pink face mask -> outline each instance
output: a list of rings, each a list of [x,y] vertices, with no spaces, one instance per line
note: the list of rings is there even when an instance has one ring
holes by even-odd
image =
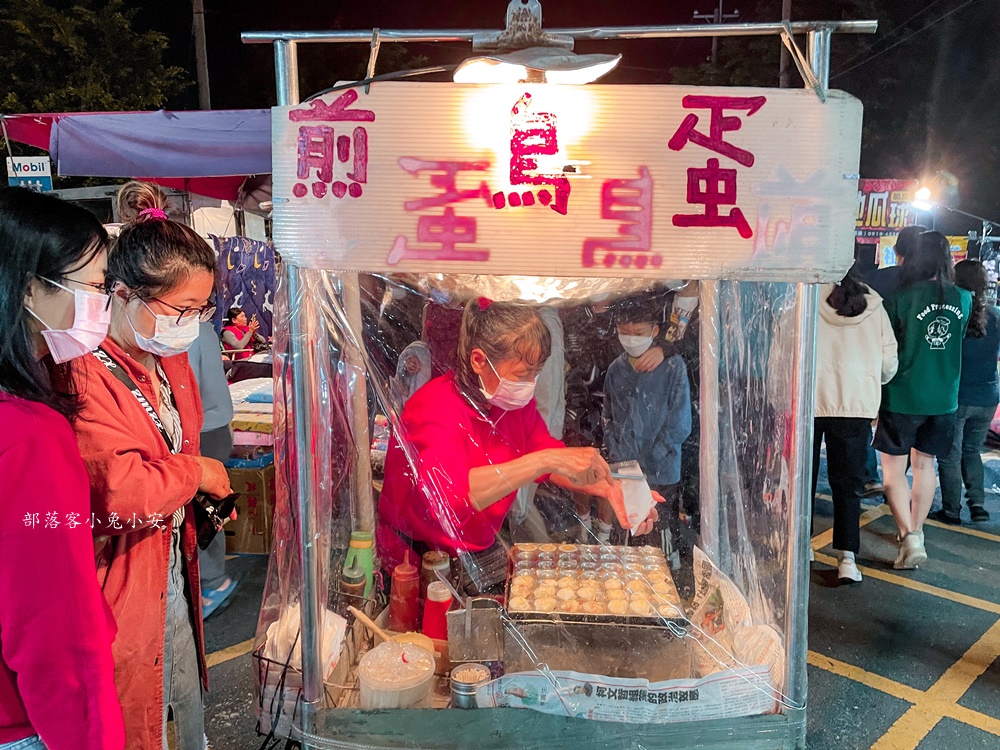
[[[56,282],[42,279],[62,290],[74,294],[74,318],[72,328],[64,330],[54,330],[33,311],[26,307],[27,312],[46,328],[41,333],[55,363],[63,363],[85,355],[99,346],[107,336],[111,318],[107,297],[97,292],[78,289],[71,289]]]

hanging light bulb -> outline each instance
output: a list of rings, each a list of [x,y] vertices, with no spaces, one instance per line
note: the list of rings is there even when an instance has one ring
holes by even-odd
[[[616,67],[621,59],[621,55],[594,54],[578,55],[564,49],[552,47],[535,47],[526,49],[492,54],[471,58],[463,62],[453,74],[456,83],[516,83],[529,82],[567,84],[584,84],[598,80]]]
[[[621,55],[598,54],[578,55],[573,52],[573,42],[571,38],[546,34],[541,25],[541,6],[539,0],[511,0],[508,6],[505,31],[477,35],[473,41],[473,48],[485,53],[462,62],[453,75],[456,83],[535,83],[584,84],[598,80],[616,67],[621,59]]]

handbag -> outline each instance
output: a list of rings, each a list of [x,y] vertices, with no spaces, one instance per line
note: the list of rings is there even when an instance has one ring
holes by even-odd
[[[240,493],[234,493],[219,501],[215,501],[203,493],[198,493],[192,501],[198,545],[202,549],[206,549],[223,526],[235,508],[236,500],[240,497]],[[129,390],[143,408],[160,434],[170,452],[175,453],[172,443],[156,411],[142,392],[121,366],[116,363],[103,349],[99,348],[91,352],[109,371],[117,379]]]

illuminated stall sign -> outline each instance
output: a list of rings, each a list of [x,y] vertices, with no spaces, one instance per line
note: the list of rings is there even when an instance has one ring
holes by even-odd
[[[856,218],[856,242],[863,244],[879,245],[882,238],[897,235],[902,227],[917,224],[916,211],[910,205],[914,193],[919,185],[918,180],[876,179],[861,179],[858,184]]]
[[[621,86],[490,85],[386,83],[373,85],[368,95],[349,88],[301,105],[273,110],[274,233],[281,256],[300,266],[337,270],[579,276],[722,278],[736,276],[810,281],[839,279],[852,262],[862,109],[858,100],[833,91],[825,104],[805,90]]]

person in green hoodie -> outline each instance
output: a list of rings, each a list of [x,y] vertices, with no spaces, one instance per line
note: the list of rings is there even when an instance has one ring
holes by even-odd
[[[898,372],[884,388],[874,446],[881,453],[886,496],[899,531],[900,549],[894,564],[895,569],[914,569],[927,560],[923,529],[935,492],[934,458],[948,456],[954,437],[962,357],[962,348],[971,306],[971,294],[955,285],[949,243],[940,232],[923,233],[902,268],[900,288],[884,302],[898,342]],[[908,455],[912,464],[913,484],[911,492],[906,476]]]

